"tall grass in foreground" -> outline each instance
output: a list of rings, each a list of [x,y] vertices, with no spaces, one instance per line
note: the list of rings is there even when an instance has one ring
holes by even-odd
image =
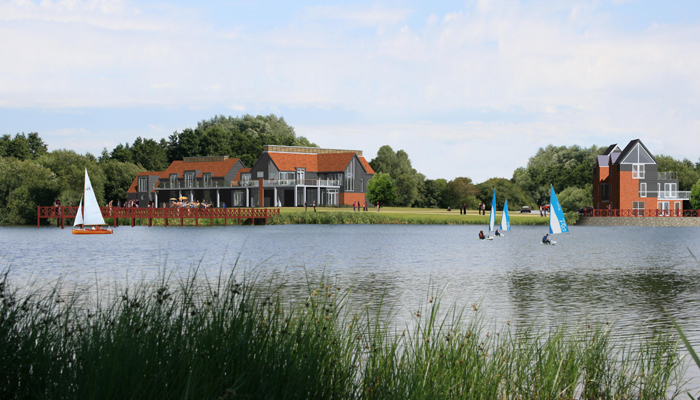
[[[267,223],[273,225],[296,224],[411,224],[424,225],[428,224],[433,225],[481,225],[488,224],[488,219],[485,217],[467,216],[463,218],[446,218],[414,217],[397,216],[390,214],[359,212],[332,212],[289,212],[274,216],[268,219]],[[511,219],[512,225],[548,225],[548,220],[533,218]]]
[[[22,295],[4,280],[0,289],[2,304],[0,316],[0,398],[82,398],[109,399],[138,398],[152,399],[195,398],[222,399],[245,398],[303,398],[382,399],[387,398],[554,399],[663,398],[676,396],[681,366],[676,340],[666,331],[640,333],[624,345],[613,340],[609,325],[556,326],[545,330],[511,328],[508,324],[497,329],[484,322],[476,305],[468,311],[454,307],[440,311],[440,302],[432,298],[413,312],[410,328],[396,333],[376,309],[354,309],[346,300],[349,292],[326,282],[310,286],[306,295],[296,298],[281,287],[257,282],[238,282],[232,277],[211,283],[192,278],[180,282],[162,281],[125,289],[112,300],[85,302],[77,297],[62,299],[58,290]]]

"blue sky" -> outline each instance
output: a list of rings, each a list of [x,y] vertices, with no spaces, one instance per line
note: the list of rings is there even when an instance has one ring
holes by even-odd
[[[510,178],[514,169],[523,165],[543,145],[605,145],[641,138],[653,152],[697,161],[700,154],[698,99],[700,85],[700,2],[635,0],[593,1],[364,1],[355,2],[285,1],[136,2],[107,0],[69,1],[0,1],[0,105],[0,134],[37,131],[52,148],[69,148],[94,154],[140,136],[160,139],[215,115],[274,114],[284,117],[300,134],[324,147],[360,149],[371,159],[382,144],[407,151],[417,169],[429,178],[468,176],[478,182],[495,176]]]

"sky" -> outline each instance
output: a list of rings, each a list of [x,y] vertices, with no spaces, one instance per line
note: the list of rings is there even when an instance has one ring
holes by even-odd
[[[321,147],[362,150],[369,160],[383,144],[407,151],[414,167],[430,179],[470,176],[477,183],[493,177],[511,178],[514,169],[527,165],[528,158],[547,145],[605,146],[640,138],[653,153],[698,161],[700,154],[700,1],[603,0],[353,1],[130,1],[124,0],[0,1],[0,134],[38,132],[51,149],[65,148],[96,154],[139,137],[159,139],[217,115],[271,114],[283,117],[296,131]]]

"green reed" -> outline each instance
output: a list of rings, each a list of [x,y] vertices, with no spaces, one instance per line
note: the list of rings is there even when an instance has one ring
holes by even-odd
[[[296,224],[404,224],[427,225],[481,225],[488,224],[488,220],[484,217],[466,216],[463,218],[442,218],[399,216],[390,214],[358,212],[342,212],[330,211],[328,212],[286,212],[269,218],[267,223],[273,225]],[[533,218],[511,219],[511,225],[544,225],[548,224],[548,220]]]
[[[20,291],[11,287],[6,276],[0,287],[0,398],[97,398],[102,399],[143,398],[306,398],[381,399],[385,398],[554,399],[662,398],[677,395],[681,369],[676,339],[665,331],[641,332],[625,345],[613,340],[610,326],[604,324],[514,328],[507,323],[499,328],[485,321],[477,303],[465,309],[452,306],[443,310],[436,294],[411,311],[406,330],[394,330],[392,321],[399,313],[382,311],[382,304],[357,309],[348,302],[349,291],[321,279],[321,285],[309,285],[305,295],[295,295],[282,285],[219,276],[214,282],[193,275],[182,280],[163,279],[126,288],[107,299],[89,300],[77,295],[65,296],[59,284],[52,290]]]

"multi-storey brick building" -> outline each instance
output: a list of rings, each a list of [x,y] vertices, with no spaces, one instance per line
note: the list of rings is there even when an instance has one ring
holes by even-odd
[[[634,210],[641,215],[647,210],[660,210],[664,213],[679,212],[683,211],[683,200],[690,199],[690,192],[684,192],[678,191],[678,181],[676,172],[659,172],[656,160],[640,139],[632,140],[623,150],[616,144],[610,145],[603,155],[598,156],[594,167],[593,200],[595,209],[627,209]]]
[[[129,199],[139,199],[139,206],[146,206],[150,201],[157,204],[168,203],[168,199],[186,197],[192,200],[207,200],[219,207],[224,203],[231,207],[251,207],[260,205],[261,191],[265,207],[310,205],[314,202],[318,205],[348,205],[357,202],[364,203],[368,181],[374,176],[374,172],[363,156],[361,151],[266,145],[261,156],[251,168],[246,168],[240,160],[226,157],[190,157],[180,161],[175,161],[163,172],[142,172],[135,179],[127,193]],[[259,186],[262,179],[263,191]]]

